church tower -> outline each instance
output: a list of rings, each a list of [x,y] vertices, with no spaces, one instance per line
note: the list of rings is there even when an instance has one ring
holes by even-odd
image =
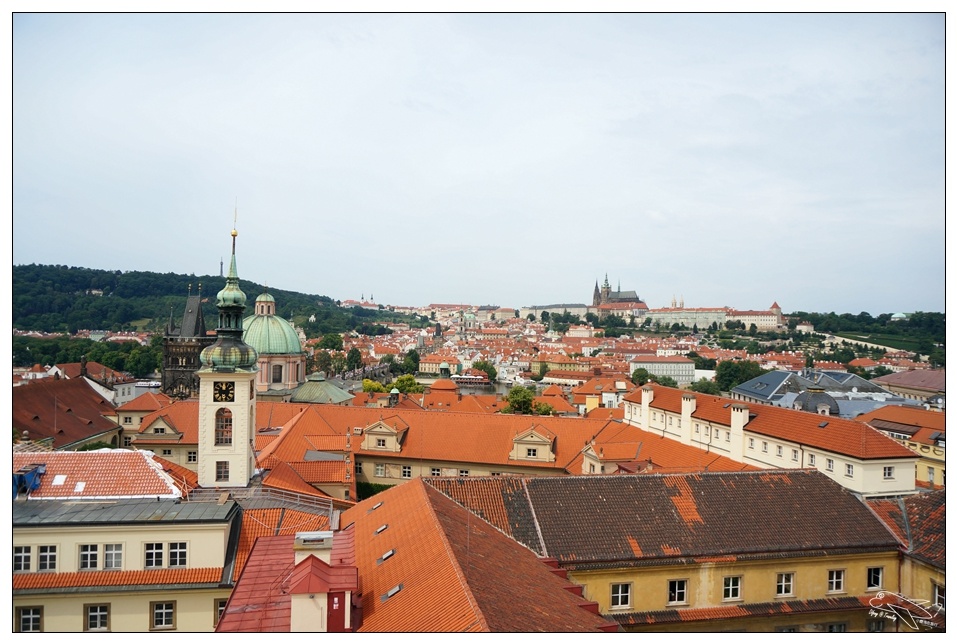
[[[219,318],[215,343],[203,350],[200,356],[201,368],[196,372],[199,379],[199,417],[198,476],[200,486],[208,488],[219,487],[245,487],[253,475],[255,467],[254,443],[256,423],[256,397],[257,351],[243,342],[243,315],[247,298],[239,286],[235,251],[237,232],[235,228],[231,231],[232,241],[232,256],[225,287],[216,295]]]

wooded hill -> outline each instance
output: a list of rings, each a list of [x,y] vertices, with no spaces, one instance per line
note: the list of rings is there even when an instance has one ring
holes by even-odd
[[[225,285],[225,278],[220,276],[92,269],[59,265],[29,265],[13,266],[13,293],[12,320],[14,329],[74,333],[79,329],[162,332],[171,315],[178,326],[181,322],[190,285],[195,295],[201,283],[207,329],[216,329],[218,314],[215,304],[216,295]],[[277,314],[303,328],[308,337],[354,330],[370,335],[390,333],[383,325],[389,322],[404,322],[414,326],[425,326],[427,321],[420,317],[394,313],[384,310],[342,309],[329,297],[295,292],[269,287],[268,291],[276,300]],[[240,286],[248,298],[247,314],[252,314],[254,299],[266,290],[263,285],[240,279]],[[314,314],[315,322],[308,321]]]

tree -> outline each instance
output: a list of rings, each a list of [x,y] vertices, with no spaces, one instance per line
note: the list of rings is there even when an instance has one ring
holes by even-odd
[[[648,382],[650,378],[650,373],[646,369],[642,368],[636,368],[632,374],[631,381],[636,385],[641,386]]]
[[[316,353],[315,362],[315,366],[316,370],[329,374],[332,367],[332,359],[330,353],[324,349]]]
[[[715,381],[721,391],[730,391],[735,387],[742,383],[757,377],[767,372],[767,370],[761,368],[756,362],[748,361],[741,361],[725,360],[718,364],[716,370]]]
[[[674,388],[678,388],[678,384],[672,377],[664,375],[658,376],[659,375],[654,375],[650,378],[659,385]]]
[[[416,381],[414,376],[410,374],[405,374],[398,377],[392,384],[394,388],[398,389],[400,393],[408,394],[413,393],[422,393],[425,388]]]
[[[369,379],[363,379],[362,384],[362,388],[363,392],[368,393],[386,393],[388,390],[380,383],[376,381]]]
[[[482,371],[486,373],[490,381],[494,382],[497,377],[497,371],[490,361],[480,360],[473,363],[473,368]]]
[[[533,413],[536,415],[552,415],[554,412],[554,408],[550,404],[542,402],[535,402],[533,405]]]
[[[689,388],[692,391],[700,393],[715,395],[721,395],[721,388],[713,381],[702,378],[701,379],[691,384]]]
[[[507,405],[502,409],[503,413],[516,414],[532,414],[535,394],[535,387],[513,386],[509,391],[506,397]]]
[[[346,368],[349,370],[359,369],[363,364],[362,355],[359,349],[354,347],[349,350],[346,359]]]
[[[341,351],[343,348],[343,343],[342,336],[337,333],[329,333],[324,335],[318,345],[320,348],[335,351]]]

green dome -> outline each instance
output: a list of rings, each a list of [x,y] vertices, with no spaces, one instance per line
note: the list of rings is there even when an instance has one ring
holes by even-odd
[[[299,354],[303,352],[299,337],[297,333],[289,322],[277,315],[254,315],[243,319],[243,341],[255,349],[259,355],[276,354],[280,355]],[[272,299],[271,295],[263,294],[256,299],[261,302],[264,296]]]
[[[264,292],[255,299],[257,303],[269,302],[274,303],[276,299],[272,295],[267,292]]]

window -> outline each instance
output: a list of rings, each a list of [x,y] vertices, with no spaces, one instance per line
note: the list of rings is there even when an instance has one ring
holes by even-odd
[[[187,462],[190,463],[197,463],[198,460],[198,456],[197,451],[188,451],[187,454]]]
[[[187,546],[186,542],[171,542],[169,545],[169,567],[185,567],[187,564]]]
[[[833,472],[834,470],[834,463],[833,459],[828,458],[827,460],[826,458],[826,463],[825,467],[826,471]]]
[[[828,570],[828,593],[839,593],[844,591],[844,570]]]
[[[166,601],[162,602],[150,602],[151,624],[151,630],[170,630],[175,629],[175,611],[176,601]]]
[[[156,568],[163,566],[164,543],[145,543],[145,566],[148,568]]]
[[[741,576],[730,576],[724,578],[723,589],[723,599],[727,601],[732,600],[741,600]]]
[[[439,468],[434,467],[430,469],[430,472],[431,476],[441,476],[441,469]]]
[[[885,624],[885,620],[881,619],[876,619],[874,620],[868,620],[867,625],[867,632],[884,632]]]
[[[710,437],[710,427],[706,427],[704,433],[706,437]]]
[[[776,447],[776,456],[780,458],[781,457],[783,456],[783,447],[779,445],[779,446]]]
[[[928,481],[929,483],[933,484],[935,481],[935,471],[933,467],[928,467],[927,469]]]
[[[698,423],[695,423],[695,432],[696,434],[700,433],[700,427]]]
[[[849,477],[853,477],[854,473],[854,466],[851,464],[846,464],[845,467],[845,476]]]
[[[272,383],[282,383],[283,379],[283,372],[282,365],[272,365]]]
[[[529,458],[536,458],[537,456],[537,448],[526,448],[526,457]]]
[[[840,633],[847,632],[847,623],[831,623],[829,624],[825,624],[825,632],[842,632]]]
[[[469,470],[464,469],[460,469],[459,472],[459,476],[461,477],[465,477],[469,476]]]
[[[31,562],[32,546],[14,546],[13,553],[13,572],[29,572],[31,568]]]
[[[720,430],[716,428],[714,431],[714,434],[715,440],[720,440],[720,435],[721,437]]]
[[[38,571],[55,571],[57,567],[57,546],[53,545],[39,545],[38,567]]]
[[[109,604],[94,604],[92,605],[84,605],[85,620],[84,631],[109,631]]]
[[[815,466],[816,464],[816,456],[813,454],[809,454],[808,457],[808,462],[810,466]]]
[[[798,460],[799,454],[798,450],[794,449],[792,449],[791,456],[791,460],[795,462],[799,461]]]
[[[867,586],[868,590],[882,588],[883,572],[883,567],[872,567],[867,569]]]
[[[123,565],[123,548],[122,544],[104,544],[104,569],[122,569]]]
[[[631,607],[631,603],[630,599],[631,593],[631,583],[619,583],[611,585],[611,609],[622,609]]]
[[[158,426],[154,428],[154,434],[165,434],[165,427],[159,426]]]
[[[589,472],[590,474],[594,474],[596,470],[595,468],[595,464],[594,463],[590,463],[592,464],[589,464]]]
[[[163,449],[162,452],[162,456],[171,456],[172,454],[172,450],[170,449]]]
[[[84,544],[79,546],[79,570],[90,570],[97,569],[98,565],[98,545],[94,544]]]
[[[214,628],[221,619],[225,611],[228,599],[214,599]]]
[[[794,573],[790,572],[786,573],[777,573],[776,595],[781,596],[790,596],[794,594]]]
[[[386,439],[384,438],[376,438],[376,447],[379,448],[385,448],[386,446]]]
[[[378,477],[384,477],[385,475],[385,465],[383,464],[376,464],[375,467],[375,476]]]
[[[755,440],[753,438],[749,438],[748,441],[748,448],[750,449],[754,449],[755,444]]]
[[[933,583],[933,600],[935,604],[941,608],[945,608],[945,586]]]
[[[411,466],[403,465],[401,470],[401,474],[403,479],[412,479],[412,471]]]
[[[687,603],[687,580],[671,580],[668,582],[669,586],[668,604],[683,603]]]
[[[21,607],[16,609],[16,628],[17,632],[42,632],[42,607]]]
[[[133,442],[132,436],[123,436],[123,443],[124,447],[128,447],[132,446],[132,442]]]
[[[225,482],[229,481],[229,461],[216,461],[216,476],[215,480],[218,482]]]
[[[123,424],[128,425],[128,424],[132,424],[132,417],[128,416],[124,416],[123,419]]]
[[[884,466],[883,469],[883,479],[894,479],[894,466]]]
[[[355,472],[358,476],[362,474],[362,463],[357,461],[355,464]]]
[[[229,409],[221,408],[216,411],[215,420],[215,445],[232,445],[232,414]]]
[[[766,441],[762,441],[762,452],[767,453],[768,451],[768,444]]]

